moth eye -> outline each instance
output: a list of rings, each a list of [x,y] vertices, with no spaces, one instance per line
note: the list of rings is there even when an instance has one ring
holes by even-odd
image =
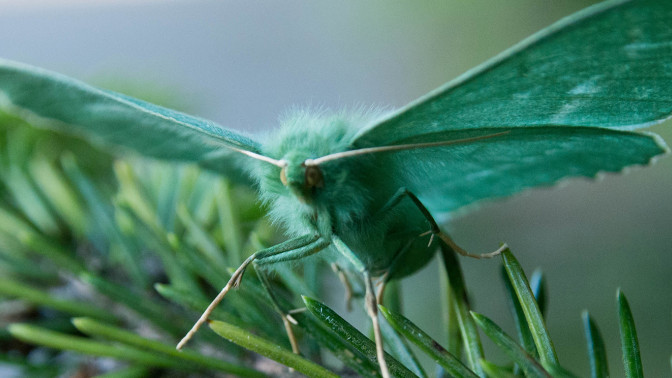
[[[280,180],[285,187],[286,185],[287,187],[288,183],[286,175],[286,167],[282,167],[280,173]]]
[[[308,188],[314,188],[312,187],[323,188],[324,184],[323,174],[318,166],[307,166],[305,170],[305,186]]]

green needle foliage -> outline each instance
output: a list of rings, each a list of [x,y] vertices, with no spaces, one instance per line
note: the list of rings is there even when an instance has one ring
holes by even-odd
[[[304,295],[320,296],[319,272],[328,270],[311,259],[299,267],[281,267],[272,279],[280,308],[306,308],[292,313],[303,356],[292,353],[282,324],[256,275],[248,274],[238,292],[229,296],[213,313],[210,331],[199,332],[193,347],[178,352],[173,347],[218,290],[227,283],[233,268],[254,251],[281,240],[275,229],[265,221],[253,193],[196,167],[141,160],[117,160],[78,140],[27,127],[24,121],[3,114],[0,120],[0,315],[4,330],[0,334],[0,366],[25,376],[48,376],[81,374],[115,377],[181,376],[186,373],[197,376],[228,375],[247,377],[288,375],[380,377],[374,341],[323,303]],[[473,313],[459,262],[452,250],[444,247],[445,287],[447,340],[435,338],[398,313],[399,293],[389,296],[393,310],[380,306],[389,370],[398,377],[428,377],[435,368],[418,364],[418,355],[426,355],[452,377],[574,376],[558,357],[544,319],[547,290],[542,273],[536,272],[529,281],[510,250],[502,254],[504,284],[516,327],[516,335],[510,336],[485,315]],[[633,316],[622,292],[618,294],[624,368],[628,377],[643,376]],[[592,378],[609,376],[604,343],[596,325],[586,311],[583,315]],[[484,355],[479,329],[511,358],[510,364],[495,364]],[[361,283],[353,282],[356,298],[360,295]]]
[[[383,315],[396,331],[420,348],[423,352],[432,357],[432,359],[446,370],[446,371],[454,376],[477,377],[472,371],[462,364],[460,360],[449,352],[436,341],[409,320],[401,315],[390,312],[387,308],[380,306],[381,311]]]
[[[639,345],[633,317],[629,304],[625,296],[619,289],[617,293],[617,297],[619,317],[619,321],[622,349],[622,354],[626,377],[633,378],[643,377],[642,365],[639,350]]]
[[[586,336],[588,349],[591,373],[591,377],[595,378],[600,377],[605,377],[609,376],[608,366],[604,342],[596,323],[595,323],[586,310],[582,315],[584,324],[584,331]]]
[[[178,352],[173,347],[218,290],[227,283],[233,268],[252,252],[281,239],[263,217],[264,211],[254,200],[254,193],[192,166],[172,165],[142,160],[117,160],[78,140],[26,127],[23,121],[3,114],[0,122],[0,254],[0,318],[2,322],[0,366],[27,376],[50,376],[83,373],[111,377],[181,376],[187,373],[198,376],[229,375],[248,377],[287,375],[380,377],[373,340],[322,302],[303,295],[320,296],[319,272],[328,270],[311,259],[298,268],[282,267],[273,278],[278,305],[285,309],[305,308],[292,313],[303,356],[292,354],[283,326],[256,275],[248,273],[242,286],[215,310],[209,331],[199,332],[194,347]],[[459,261],[452,250],[444,247],[445,284],[447,343],[427,333],[398,312],[398,292],[390,297],[393,310],[380,306],[387,351],[386,360],[392,374],[401,377],[427,377],[434,368],[419,365],[417,353],[430,357],[448,375],[458,377],[573,376],[556,355],[544,318],[547,291],[542,274],[536,271],[530,282],[510,250],[502,254],[504,284],[516,327],[516,337],[509,336],[487,316],[472,312]],[[641,377],[642,369],[634,323],[625,296],[619,292],[618,299],[624,365],[627,377]],[[606,377],[609,373],[604,344],[594,321],[585,312],[583,317],[592,377]],[[511,363],[503,365],[490,362],[484,354],[478,328],[511,358]],[[36,362],[32,356],[39,351],[43,358]],[[353,282],[357,298],[361,283]],[[31,201],[18,200],[26,192]]]
[[[316,364],[305,359],[278,345],[256,336],[252,335],[246,331],[226,323],[213,320],[210,324],[211,329],[224,338],[240,345],[250,350],[272,359],[311,377],[330,378],[337,377],[336,374]]]

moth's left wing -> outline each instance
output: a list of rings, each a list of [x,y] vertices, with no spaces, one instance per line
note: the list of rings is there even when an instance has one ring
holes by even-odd
[[[472,130],[486,127],[506,129],[554,125],[571,126],[594,126],[628,130],[661,121],[672,114],[672,1],[650,0],[608,1],[588,8],[564,19],[534,35],[496,57],[394,113],[382,121],[362,130],[352,141],[352,149],[398,144],[403,140],[425,135],[424,142],[438,141],[437,135],[445,131]]]
[[[667,151],[665,144],[657,135],[587,127],[517,127],[506,134],[462,144],[375,154],[376,165],[384,168],[371,173],[377,176],[368,180],[373,191],[384,189],[405,187],[418,195],[422,202],[435,214],[448,213],[482,200],[508,196],[528,188],[554,184],[564,178],[578,176],[593,178],[601,172],[619,172],[626,166],[648,164],[653,157]],[[446,132],[436,137],[453,140],[473,136],[473,131],[461,132]],[[501,130],[483,129],[484,136]],[[414,143],[413,139],[404,141]]]
[[[100,144],[128,147],[148,157],[196,162],[224,173],[239,176],[247,174],[239,161],[245,157],[231,149],[236,149],[258,153],[260,149],[259,143],[239,133],[222,127],[212,122],[117,93],[96,88],[66,76],[20,63],[0,59],[0,108],[21,116],[37,126],[53,128],[84,137]]]

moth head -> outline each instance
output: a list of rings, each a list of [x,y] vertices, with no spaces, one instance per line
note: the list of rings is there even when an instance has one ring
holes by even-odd
[[[321,169],[319,165],[313,164],[311,159],[292,159],[289,156],[282,160],[283,164],[280,171],[280,180],[285,187],[289,188],[291,192],[297,196],[302,202],[306,202],[306,200],[310,199],[317,189],[324,187],[324,177]]]

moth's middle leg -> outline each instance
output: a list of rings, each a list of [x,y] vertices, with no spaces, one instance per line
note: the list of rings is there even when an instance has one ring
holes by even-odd
[[[332,263],[331,267],[335,274],[336,273],[339,280],[343,286],[345,290],[345,299],[346,309],[349,313],[352,309],[353,290],[352,285],[348,277],[341,267],[337,263]]]
[[[366,289],[365,300],[366,309],[367,313],[371,319],[374,331],[377,358],[381,373],[383,378],[389,378],[390,374],[385,359],[385,355],[383,341],[378,316],[378,310],[376,297],[371,276],[368,270],[362,262],[342,240],[335,235],[332,235],[332,245],[345,257],[351,262],[357,271],[361,272],[364,278],[364,284]]]
[[[420,235],[420,236],[431,235],[428,247],[432,244],[434,237],[438,237],[445,243],[461,255],[478,259],[495,257],[507,248],[507,244],[504,244],[494,251],[489,253],[479,254],[473,254],[469,253],[454,242],[446,233],[442,232],[432,215],[424,205],[417,197],[414,193],[403,187],[398,190],[384,206],[376,214],[383,215],[400,203],[403,198],[408,197],[422,214],[430,225],[430,230]]]

